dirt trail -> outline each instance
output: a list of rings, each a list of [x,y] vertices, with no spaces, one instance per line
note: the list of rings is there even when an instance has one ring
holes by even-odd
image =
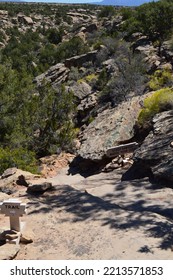
[[[147,179],[125,182],[121,182],[121,172],[117,170],[109,173],[101,173],[85,178],[79,174],[71,176],[67,174],[67,168],[63,168],[57,176],[46,179],[55,186],[54,191],[46,192],[41,196],[28,195],[24,192],[20,194],[22,200],[27,202],[28,208],[28,214],[25,218],[27,222],[28,229],[33,231],[35,235],[33,243],[26,245],[22,245],[16,259],[123,259],[173,259],[172,245],[173,241],[172,220],[173,210],[171,204],[173,194],[173,190],[169,188],[161,189],[150,184]]]

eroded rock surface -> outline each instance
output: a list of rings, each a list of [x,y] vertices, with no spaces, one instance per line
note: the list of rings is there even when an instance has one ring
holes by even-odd
[[[134,155],[134,160],[137,166],[138,162],[140,164],[140,168],[145,167],[143,168],[149,167],[151,170],[155,178],[162,179],[170,181],[173,181],[173,149],[172,145],[173,137],[173,110],[169,111],[166,111],[156,115],[153,119],[153,129],[145,139],[140,148],[137,149]]]
[[[102,159],[105,154],[106,150],[111,147],[117,145],[121,142],[130,140],[134,135],[134,125],[137,119],[138,113],[141,108],[140,101],[142,97],[134,97],[131,101],[125,102],[117,107],[112,109],[105,110],[96,117],[83,132],[83,136],[81,140],[81,146],[79,150],[79,155],[85,159],[95,160],[97,161]]]
[[[20,249],[20,246],[18,245],[6,244],[0,247],[0,260],[10,260],[15,258]]]
[[[40,86],[44,81],[45,80],[51,83],[54,88],[55,88],[61,84],[61,83],[65,82],[68,76],[69,71],[68,67],[67,69],[63,63],[59,63],[51,67],[44,73],[43,73],[35,78],[34,82],[38,84],[36,85]]]

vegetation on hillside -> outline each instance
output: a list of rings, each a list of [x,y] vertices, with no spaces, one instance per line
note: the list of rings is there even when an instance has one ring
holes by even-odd
[[[147,97],[144,101],[144,105],[139,115],[138,120],[139,125],[144,126],[151,126],[152,119],[156,114],[161,112],[167,110],[173,109],[173,89],[171,88],[164,88],[154,92],[151,96]]]

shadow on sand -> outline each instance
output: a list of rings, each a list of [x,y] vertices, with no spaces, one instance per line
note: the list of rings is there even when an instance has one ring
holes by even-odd
[[[69,215],[68,222],[75,222],[100,221],[102,226],[108,226],[115,231],[120,230],[122,231],[142,229],[147,238],[150,237],[161,238],[159,248],[165,250],[172,247],[173,241],[173,209],[170,205],[166,206],[164,201],[160,200],[154,200],[153,198],[152,204],[147,204],[145,199],[141,197],[137,190],[142,187],[149,191],[154,192],[157,186],[150,184],[144,184],[144,188],[139,180],[135,180],[130,182],[134,192],[132,199],[128,199],[128,192],[125,191],[129,187],[127,183],[120,182],[116,184],[114,193],[109,193],[101,197],[97,197],[90,194],[85,191],[80,191],[75,189],[68,185],[57,185],[53,191],[44,193],[44,194],[35,196],[28,194],[28,198],[31,198],[29,205],[30,210],[28,214],[47,213],[56,208],[57,213],[62,210],[73,215]],[[139,249],[140,252],[147,252],[148,248],[145,246]],[[121,203],[118,202],[121,197]],[[129,203],[123,203],[123,200],[127,202]]]

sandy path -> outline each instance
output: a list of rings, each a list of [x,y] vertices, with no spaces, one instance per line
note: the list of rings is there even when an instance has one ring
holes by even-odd
[[[172,222],[172,209],[171,204],[173,193],[172,189],[167,188],[161,189],[152,186],[147,180],[127,182],[120,182],[121,175],[116,172],[106,173],[102,173],[85,178],[79,175],[70,176],[66,174],[67,169],[63,169],[60,174],[55,177],[47,179],[55,185],[55,190],[51,192],[46,192],[39,197],[24,195],[23,199],[27,201],[28,205],[27,226],[32,229],[35,235],[33,244],[23,245],[16,259],[173,259],[172,245],[173,241]]]

